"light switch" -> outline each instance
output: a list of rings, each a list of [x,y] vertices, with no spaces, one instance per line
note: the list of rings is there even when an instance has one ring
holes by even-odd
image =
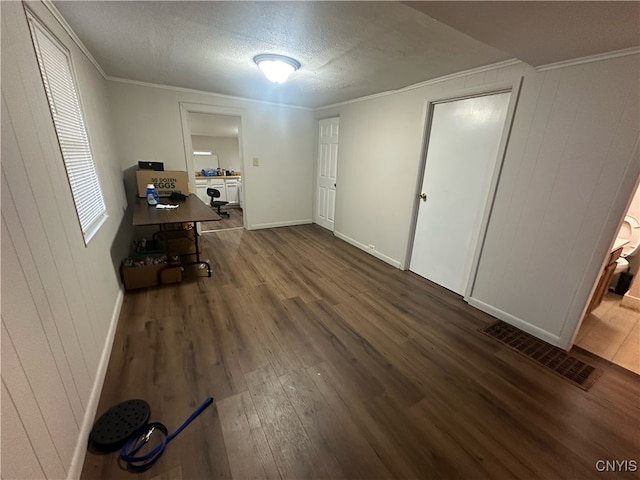
[[[257,157],[253,157],[253,166],[259,166],[259,158]]]

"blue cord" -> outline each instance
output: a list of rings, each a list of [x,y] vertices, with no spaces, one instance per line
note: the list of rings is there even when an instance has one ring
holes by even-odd
[[[147,469],[157,461],[163,452],[167,444],[183,430],[201,413],[210,405],[213,403],[213,397],[208,397],[190,416],[177,430],[167,436],[168,430],[162,423],[154,422],[146,424],[133,435],[122,448],[119,455],[121,460],[125,462],[130,469],[138,471],[142,471]],[[146,454],[141,456],[135,456],[138,451],[148,442],[152,434],[157,429],[163,433],[164,437],[160,443]]]

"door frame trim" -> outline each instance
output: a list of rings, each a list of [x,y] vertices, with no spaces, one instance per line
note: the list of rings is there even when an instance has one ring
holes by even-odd
[[[426,169],[426,162],[435,105],[443,103],[496,94],[511,92],[497,156],[491,176],[489,189],[478,233],[478,240],[471,258],[469,273],[463,295],[464,300],[468,302],[474,287],[479,263],[494,202],[497,189],[504,162],[514,120],[524,76],[512,81],[495,83],[462,89],[425,99],[423,106],[422,118],[424,119],[422,127],[423,139],[420,155],[420,165],[414,189],[414,198],[411,227],[408,238],[404,264],[405,269],[410,270],[411,259],[417,224],[419,205],[419,197]]]
[[[615,199],[610,208],[609,221],[602,228],[598,237],[597,250],[598,254],[593,254],[595,259],[592,263],[591,268],[586,267],[578,285],[591,284],[591,289],[586,301],[577,294],[572,301],[571,306],[557,340],[557,345],[568,350],[575,344],[575,340],[584,321],[587,309],[595,292],[599,279],[606,264],[615,240],[637,190],[640,191],[640,174],[635,166],[640,158],[640,137],[637,137],[626,167],[624,176],[626,180],[619,185],[615,193]],[[628,197],[624,194],[625,187],[637,173],[634,185]],[[593,277],[593,263],[597,262],[598,255],[602,255],[602,262],[595,277]],[[618,218],[618,222],[612,225],[610,220],[612,216]],[[580,314],[574,322],[567,319],[576,318],[576,314]],[[619,216],[614,216],[611,212],[618,212]],[[612,226],[616,226],[612,234]],[[580,287],[576,292],[582,291]]]
[[[185,158],[185,164],[188,175],[190,185],[195,189],[195,172],[193,167],[193,163],[189,160],[192,155],[192,146],[191,137],[189,129],[188,113],[201,113],[205,114],[229,116],[239,118],[238,145],[242,176],[242,195],[245,195],[246,182],[246,174],[248,170],[246,166],[244,138],[245,125],[244,112],[242,109],[215,105],[186,102],[178,102],[179,106]],[[248,230],[250,215],[250,209],[245,197],[243,204],[243,227]]]

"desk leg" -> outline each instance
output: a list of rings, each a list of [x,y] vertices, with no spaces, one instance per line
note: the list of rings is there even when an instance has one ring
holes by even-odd
[[[200,259],[200,251],[199,247],[198,238],[197,222],[194,221],[194,236],[193,234],[195,245],[195,255],[196,259],[195,262],[185,262],[180,259],[180,264],[184,266],[185,265],[206,265],[207,269],[208,277],[211,277],[211,268],[209,262]],[[165,233],[164,238],[165,251],[167,255],[167,267],[173,266],[171,259],[168,234],[169,230],[167,230],[163,224],[160,224],[160,233]],[[159,279],[160,277],[160,271],[159,273]]]
[[[194,237],[195,245],[196,259],[196,263],[198,264],[207,265],[208,277],[211,277],[211,268],[209,263],[200,259],[200,254],[198,238],[198,230],[197,228],[198,222],[194,221]]]

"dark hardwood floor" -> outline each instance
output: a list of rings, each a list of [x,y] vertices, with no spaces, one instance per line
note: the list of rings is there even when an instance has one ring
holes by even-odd
[[[587,393],[477,331],[494,320],[464,303],[460,297],[409,272],[400,271],[332,236],[330,232],[313,225],[254,231],[230,230],[202,235],[205,257],[211,259],[213,276],[126,294],[97,414],[126,399],[143,398],[151,404],[151,419],[165,423],[171,432],[210,394],[217,401],[170,443],[158,463],[135,479],[283,478],[292,479],[329,478],[335,479],[414,478],[472,479],[493,478],[638,478],[638,472],[599,473],[597,461],[640,461],[640,377],[577,350],[574,354],[605,370]],[[88,452],[81,478],[135,478],[119,466],[116,453],[101,455]]]
[[[237,207],[224,207],[223,210],[229,213],[229,217],[224,216],[220,216],[220,219],[216,221],[206,222],[202,222],[197,229],[201,232],[216,231],[238,228],[243,228],[243,210]]]

